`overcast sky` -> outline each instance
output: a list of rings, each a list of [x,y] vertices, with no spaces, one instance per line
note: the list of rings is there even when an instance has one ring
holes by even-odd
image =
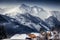
[[[47,10],[55,10],[60,11],[60,1],[58,0],[0,0],[0,8],[6,8],[4,7],[9,8],[13,8],[23,3],[30,5],[33,5],[31,6],[35,5],[39,6]]]

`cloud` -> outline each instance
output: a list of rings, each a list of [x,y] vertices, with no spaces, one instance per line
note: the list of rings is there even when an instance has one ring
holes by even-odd
[[[4,9],[0,8],[0,14],[4,13],[6,11]]]

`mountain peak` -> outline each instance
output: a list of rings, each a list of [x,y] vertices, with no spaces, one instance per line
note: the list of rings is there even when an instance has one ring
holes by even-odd
[[[27,5],[25,4],[21,4],[22,7],[27,7]]]

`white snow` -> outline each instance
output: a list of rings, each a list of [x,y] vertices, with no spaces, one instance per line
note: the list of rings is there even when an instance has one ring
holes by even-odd
[[[30,37],[26,34],[16,34],[9,39],[27,39],[25,38]]]
[[[36,33],[32,32],[31,34],[34,34],[36,36],[40,36],[40,33]]]

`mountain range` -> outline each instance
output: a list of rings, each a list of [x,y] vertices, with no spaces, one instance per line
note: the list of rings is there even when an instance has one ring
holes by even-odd
[[[44,10],[44,9],[37,6],[35,6],[31,7],[24,4],[22,4],[22,5],[16,8],[11,10],[4,13],[5,15],[0,14],[0,24],[3,25],[4,25],[4,27],[8,35],[19,34],[27,33],[36,32],[40,32],[41,30],[48,31],[52,29],[54,28],[52,27],[57,27],[58,26],[59,27],[60,26],[60,22],[57,18],[55,14],[55,17],[52,12],[51,14]],[[58,13],[58,12],[57,11],[57,13]],[[60,13],[59,12],[59,14],[60,14]],[[57,16],[58,16],[58,15],[57,14]]]

